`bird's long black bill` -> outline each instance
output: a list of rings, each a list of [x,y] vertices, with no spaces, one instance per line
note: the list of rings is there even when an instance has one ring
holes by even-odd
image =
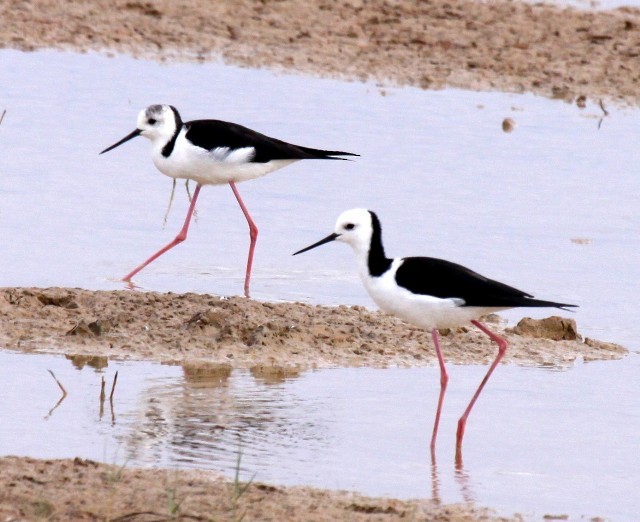
[[[291,255],[295,255],[306,252],[317,247],[327,243],[333,241],[338,237],[339,237],[339,234],[335,233],[333,233],[321,240],[309,246],[298,251]]]
[[[125,137],[116,143],[112,145],[100,152],[100,154],[106,153],[107,152],[134,138],[141,134],[142,131],[140,129],[136,129]]]

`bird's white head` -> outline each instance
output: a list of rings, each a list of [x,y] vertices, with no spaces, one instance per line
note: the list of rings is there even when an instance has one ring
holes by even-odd
[[[116,143],[105,149],[100,154],[107,152],[132,139],[140,135],[144,136],[154,143],[158,143],[165,144],[172,138],[178,128],[182,126],[182,121],[178,112],[173,106],[167,105],[151,105],[138,114],[136,129],[132,132]]]
[[[305,252],[326,243],[333,241],[339,241],[344,242],[350,245],[356,253],[366,253],[369,249],[373,232],[373,214],[368,210],[360,208],[346,210],[338,217],[333,233],[321,240],[295,253],[294,255]]]
[[[152,105],[139,112],[137,122],[137,129],[140,130],[140,134],[154,142],[158,140],[165,142],[171,139],[181,121],[178,111],[173,107],[169,105]]]
[[[344,242],[348,244],[357,252],[368,251],[373,233],[372,214],[368,209],[356,208],[343,212],[337,219],[334,232],[337,236],[335,240]]]

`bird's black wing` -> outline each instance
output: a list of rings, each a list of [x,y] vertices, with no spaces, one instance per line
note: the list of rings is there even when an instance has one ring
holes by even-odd
[[[464,306],[501,307],[573,307],[574,305],[534,299],[533,296],[503,283],[487,278],[463,266],[444,260],[425,257],[411,257],[404,258],[396,273],[396,280],[397,284],[415,294],[428,295],[440,298],[456,298],[464,300]]]
[[[195,145],[210,151],[220,147],[227,147],[232,150],[248,147],[252,147],[256,150],[252,162],[265,163],[272,160],[323,159],[343,159],[334,156],[359,156],[356,154],[339,151],[332,151],[309,148],[292,144],[267,136],[238,124],[217,120],[195,120],[185,124],[186,128],[186,138]]]

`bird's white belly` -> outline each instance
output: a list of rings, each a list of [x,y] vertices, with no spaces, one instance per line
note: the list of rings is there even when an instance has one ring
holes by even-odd
[[[390,270],[380,277],[369,277],[363,276],[363,282],[368,292],[376,304],[385,312],[396,316],[412,324],[429,330],[435,328],[450,328],[464,325],[489,313],[501,311],[508,308],[489,307],[459,306],[454,299],[442,298],[414,294],[407,290],[396,285],[394,280],[395,270]]]
[[[202,184],[225,184],[231,181],[240,182],[260,177],[291,164],[297,160],[273,160],[268,162],[260,163],[249,161],[252,154],[232,152],[226,156],[208,152],[200,148],[189,145],[186,141],[179,138],[176,143],[174,149],[169,157],[164,157],[159,150],[153,150],[153,161],[158,170],[169,177],[183,179],[190,179]]]

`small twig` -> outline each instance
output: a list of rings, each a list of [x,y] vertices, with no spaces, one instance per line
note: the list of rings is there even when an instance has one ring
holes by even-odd
[[[116,371],[112,385],[111,391],[110,394],[110,408],[112,425],[115,425],[115,414],[114,409],[113,398],[115,390],[115,388],[118,376],[118,371]]]
[[[113,522],[122,522],[133,519],[139,516],[146,515],[148,516],[151,515],[159,517],[164,517],[162,514],[150,511],[141,511],[139,512],[134,512],[117,517],[110,520]]]
[[[54,407],[50,409],[47,415],[46,417],[45,415],[45,420],[47,420],[52,414],[60,405],[64,400],[67,397],[64,395],[60,397],[60,398],[54,406]]]
[[[110,402],[113,402],[113,398],[117,381],[118,376],[118,372],[117,370],[114,376],[114,377],[110,394]]]
[[[602,111],[603,111],[603,115],[600,119],[598,123],[598,130],[599,130],[603,121],[605,117],[609,116],[609,112],[606,109],[604,105],[604,103],[602,99],[599,100],[599,105]]]
[[[602,99],[599,100],[599,105],[604,114],[605,117],[609,115],[609,113],[604,106],[604,103]]]
[[[48,371],[51,375],[59,387],[62,392],[62,396],[60,398],[51,410],[49,410],[48,415],[44,419],[48,419],[52,414],[60,405],[67,396],[67,393],[64,387],[56,377],[54,373],[53,373],[49,368]]]
[[[3,111],[1,116],[0,114],[0,124],[2,124],[2,122],[6,113],[6,109],[4,110]]]
[[[64,387],[56,377],[54,373],[49,369],[48,370],[48,371],[51,375],[61,390],[63,394],[63,398],[67,396],[67,392]]]
[[[135,512],[127,514],[114,518],[109,519],[113,522],[123,522],[127,521],[132,520],[140,516],[155,516],[160,517],[153,522],[161,522],[166,521],[175,520],[175,517],[162,515],[162,514],[150,511],[143,511],[139,512]],[[180,519],[187,519],[201,521],[208,520],[210,519],[200,516],[196,515],[184,514],[180,513]]]
[[[101,377],[101,390],[99,400],[99,418],[102,419],[104,412],[105,390],[105,380],[103,374]]]

